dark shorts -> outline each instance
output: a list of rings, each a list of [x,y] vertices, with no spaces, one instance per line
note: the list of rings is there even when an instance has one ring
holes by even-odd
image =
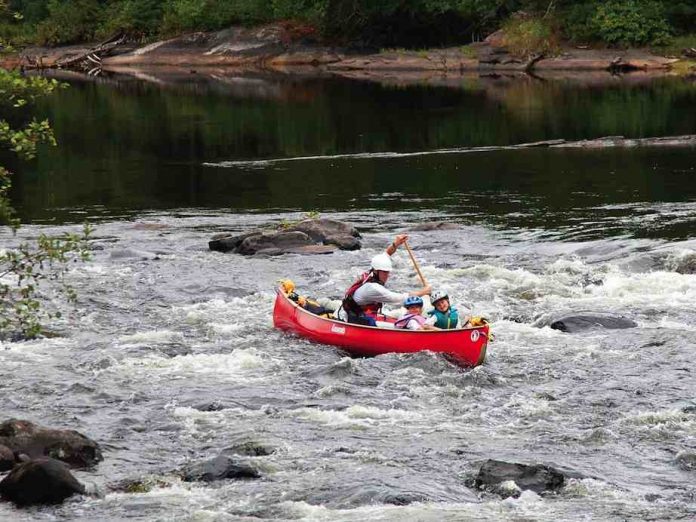
[[[376,322],[374,318],[369,316],[361,315],[348,314],[348,323],[361,325],[366,326],[376,326]]]

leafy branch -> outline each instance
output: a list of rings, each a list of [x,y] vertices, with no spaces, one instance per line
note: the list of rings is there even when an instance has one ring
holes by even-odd
[[[0,250],[0,338],[33,338],[41,333],[43,322],[61,317],[60,309],[49,302],[52,295],[61,295],[69,302],[74,302],[77,294],[66,278],[67,273],[75,263],[89,259],[87,240],[92,229],[86,224],[82,234],[64,234],[55,238],[43,234],[34,242],[24,242],[13,248]],[[0,70],[0,110],[24,111],[27,104],[52,93],[63,85],[56,81],[38,77],[25,77],[16,72]],[[25,160],[35,158],[40,143],[56,146],[55,136],[48,120],[38,121],[33,119],[17,130],[5,119],[0,119],[0,146],[9,149]],[[0,165],[0,226],[9,226],[15,234],[20,224],[10,200],[11,173]],[[0,11],[4,4],[0,1]]]

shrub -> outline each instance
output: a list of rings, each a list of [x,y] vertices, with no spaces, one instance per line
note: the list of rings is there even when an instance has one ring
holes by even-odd
[[[273,17],[279,19],[293,19],[307,21],[315,24],[319,24],[323,21],[328,5],[328,0],[272,0],[271,4],[273,9]]]
[[[556,31],[551,22],[545,19],[538,17],[516,15],[512,17],[503,25],[503,29],[505,36],[505,44],[509,48],[511,53],[520,56],[526,56],[538,53],[549,55],[556,54],[560,48]]]
[[[571,6],[560,15],[564,36],[574,42],[587,42],[599,39],[596,30],[593,18],[597,10],[597,4],[594,2],[579,2]]]
[[[217,30],[233,24],[251,24],[264,22],[272,19],[273,13],[266,0],[237,0],[233,2],[226,0],[168,0],[165,4],[163,26],[163,33],[172,33],[184,30]]]
[[[97,0],[49,0],[48,7],[49,17],[37,26],[37,39],[41,45],[58,45],[89,41],[93,39],[98,28],[101,13],[100,6]]]
[[[624,46],[654,44],[659,45],[668,41],[670,34],[670,29],[666,19],[663,5],[659,2],[652,0],[609,0],[608,2],[598,5],[597,10],[592,19],[592,23],[598,36],[607,43]]]
[[[163,8],[161,0],[120,0],[109,3],[106,8],[103,22],[98,31],[100,38],[109,37],[119,32],[123,32],[132,37],[142,38],[148,36],[157,34],[162,20]]]

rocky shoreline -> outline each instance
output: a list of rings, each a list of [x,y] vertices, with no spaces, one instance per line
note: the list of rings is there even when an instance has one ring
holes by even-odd
[[[283,26],[277,24],[253,28],[234,27],[213,33],[193,33],[140,46],[119,41],[89,46],[85,45],[54,48],[30,48],[17,55],[5,57],[0,63],[3,67],[44,68],[62,68],[94,70],[128,67],[173,66],[192,68],[203,67],[228,67],[288,72],[319,71],[343,73],[360,71],[370,73],[428,71],[446,74],[469,72],[512,72],[609,71],[613,72],[654,71],[668,73],[683,60],[656,55],[645,49],[594,49],[567,47],[554,56],[519,57],[506,47],[504,39],[496,32],[484,41],[460,47],[414,51],[401,49],[352,52],[348,49],[326,46],[313,41],[292,39]],[[687,62],[687,71],[694,64]]]

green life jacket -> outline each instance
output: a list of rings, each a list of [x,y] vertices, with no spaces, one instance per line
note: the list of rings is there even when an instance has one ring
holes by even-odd
[[[457,327],[459,319],[458,313],[455,307],[450,307],[449,310],[443,313],[436,309],[430,310],[428,313],[429,316],[435,316],[436,318],[435,326],[442,329],[453,329]]]

